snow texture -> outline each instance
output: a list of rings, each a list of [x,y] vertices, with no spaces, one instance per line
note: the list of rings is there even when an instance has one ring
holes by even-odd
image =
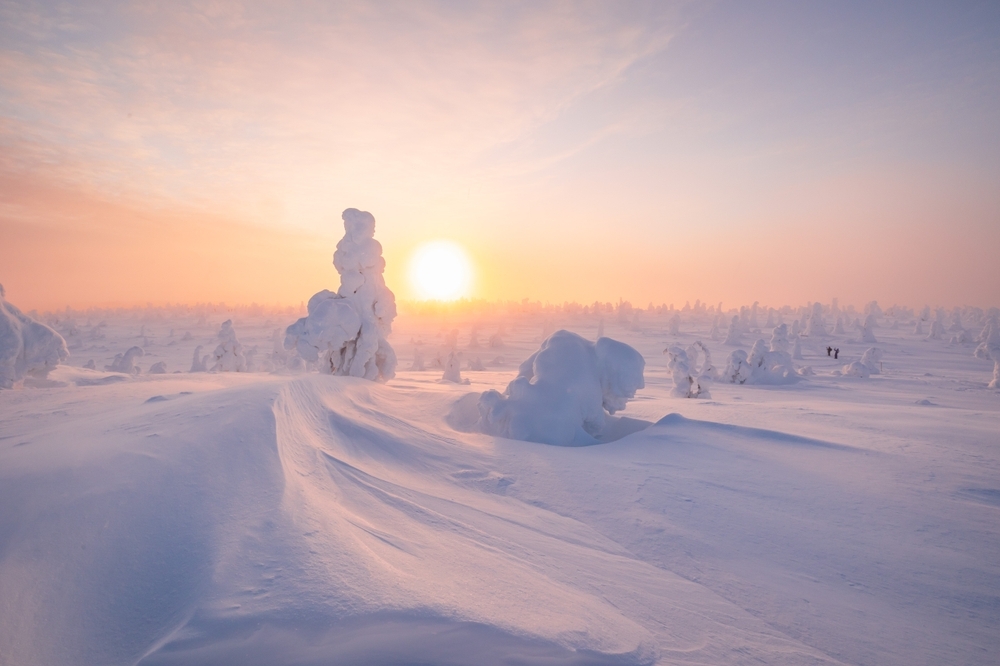
[[[56,367],[69,356],[65,340],[58,332],[24,314],[12,304],[6,301],[4,288],[0,284],[0,389],[9,389],[20,383],[27,377],[45,379],[50,371]]]
[[[519,440],[565,446],[593,444],[606,425],[606,412],[612,414],[623,409],[636,392],[645,386],[643,373],[645,362],[641,354],[629,345],[604,337],[592,342],[575,333],[559,329],[544,341],[539,349],[520,365],[517,377],[509,383],[504,393],[493,390],[485,391],[479,399],[480,429],[488,434]]]
[[[345,234],[338,244],[332,261],[340,276],[341,284],[337,294],[324,289],[309,299],[307,315],[287,328],[284,344],[286,349],[295,349],[304,360],[318,364],[321,371],[328,374],[352,376],[383,382],[394,377],[397,362],[395,353],[387,340],[396,311],[394,294],[386,286],[383,275],[385,264],[380,243],[374,239],[375,219],[370,213],[351,208],[342,212]]]

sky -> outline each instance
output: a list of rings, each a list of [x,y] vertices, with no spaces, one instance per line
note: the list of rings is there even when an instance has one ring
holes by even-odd
[[[417,296],[407,278],[407,260],[422,242],[445,239],[465,247],[475,267],[473,298],[609,301],[795,304],[839,298],[841,303],[1000,306],[1000,3],[992,2],[328,2],[219,2],[0,2],[0,278],[9,300],[24,309],[199,302],[296,304],[339,283],[330,258],[343,230],[339,213],[350,206],[373,212],[387,264],[386,281],[402,300]]]

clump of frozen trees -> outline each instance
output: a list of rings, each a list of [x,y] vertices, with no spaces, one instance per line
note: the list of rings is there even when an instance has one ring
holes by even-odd
[[[516,439],[558,445],[581,445],[593,443],[605,427],[607,416],[625,408],[626,404],[644,384],[644,360],[641,354],[629,345],[604,337],[593,343],[574,333],[560,329],[543,341],[540,348],[521,365],[517,376],[507,387],[504,394],[492,389],[483,393],[478,404],[480,417],[478,427],[488,434]]]
[[[28,377],[43,379],[61,362],[68,358],[69,354],[65,341],[61,335],[51,328],[22,313],[18,308],[6,301],[4,288],[0,284],[0,389],[13,387]]]
[[[375,219],[370,213],[351,208],[343,212],[345,235],[338,244],[333,259],[334,265],[340,275],[341,285],[336,293],[326,290],[317,293],[308,301],[308,314],[287,328],[284,344],[286,349],[295,349],[304,360],[319,364],[320,372],[358,377],[378,381],[386,381],[394,376],[397,359],[387,340],[396,311],[394,295],[386,286],[383,276],[385,264],[380,243],[374,239]]]
[[[760,338],[755,342],[749,354],[743,350],[737,350],[731,353],[722,376],[723,381],[740,384],[782,384],[795,382],[800,378],[793,365],[792,355],[787,350],[789,345],[787,327],[784,323],[773,329],[770,345]]]

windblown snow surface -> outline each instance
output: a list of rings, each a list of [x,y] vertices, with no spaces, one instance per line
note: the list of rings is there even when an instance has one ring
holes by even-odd
[[[986,386],[993,368],[964,347],[880,327],[881,373],[864,379],[837,374],[869,346],[843,338],[804,339],[804,360],[816,373],[788,386],[711,384],[711,400],[675,398],[663,346],[708,341],[712,321],[684,321],[673,336],[667,316],[639,327],[595,320],[557,323],[596,340],[596,328],[639,349],[646,359],[646,386],[610,424],[601,444],[571,448],[515,441],[467,431],[479,392],[506,387],[551,322],[527,318],[503,322],[503,347],[472,352],[462,341],[473,327],[463,322],[458,346],[488,369],[462,372],[471,385],[442,384],[440,367],[401,372],[387,384],[316,373],[186,373],[196,344],[208,345],[227,313],[208,321],[155,321],[142,325],[143,373],[135,375],[83,369],[92,358],[98,367],[136,343],[139,321],[125,316],[68,334],[72,363],[18,390],[0,391],[0,663],[7,665],[330,664],[992,664],[1000,648],[1000,396]],[[419,349],[432,359],[443,328],[399,318],[392,341],[405,368]],[[270,347],[275,322],[259,317],[234,322],[243,344]],[[836,362],[823,349],[831,340],[842,350]],[[732,348],[709,341],[713,353],[724,358]],[[484,339],[501,325],[477,323]],[[154,362],[166,365],[166,375],[144,372]]]

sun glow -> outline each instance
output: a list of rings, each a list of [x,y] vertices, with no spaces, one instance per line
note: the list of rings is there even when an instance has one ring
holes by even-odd
[[[411,286],[418,298],[425,300],[451,301],[470,295],[473,275],[472,263],[467,253],[460,245],[448,240],[437,240],[422,244],[412,254],[409,264],[409,278]]]

